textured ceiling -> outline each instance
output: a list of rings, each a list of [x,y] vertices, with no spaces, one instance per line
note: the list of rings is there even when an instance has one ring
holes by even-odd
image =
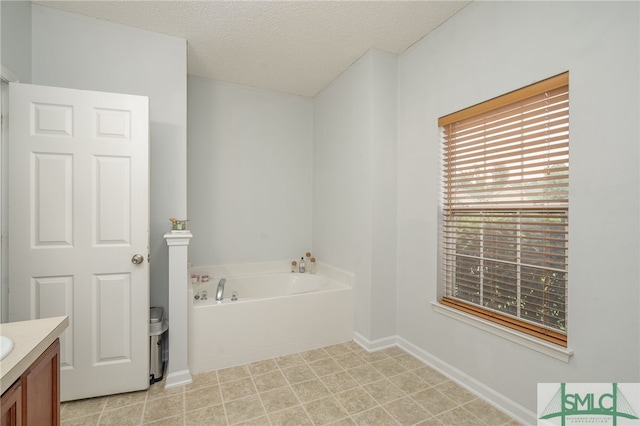
[[[188,74],[217,79],[304,96],[314,96],[372,47],[399,54],[467,5],[471,1],[33,1],[41,5],[183,38],[188,41]]]

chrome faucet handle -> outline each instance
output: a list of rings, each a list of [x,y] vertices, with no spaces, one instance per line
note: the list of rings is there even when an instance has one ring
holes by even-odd
[[[216,293],[216,301],[221,302],[223,299],[224,287],[226,282],[226,278],[222,278],[219,282]]]

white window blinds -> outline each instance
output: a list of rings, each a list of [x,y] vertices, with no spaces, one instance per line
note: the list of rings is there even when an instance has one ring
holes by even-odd
[[[443,142],[443,219],[442,238],[443,296],[442,303],[566,347],[567,296],[569,137],[569,115],[568,72],[439,119]]]

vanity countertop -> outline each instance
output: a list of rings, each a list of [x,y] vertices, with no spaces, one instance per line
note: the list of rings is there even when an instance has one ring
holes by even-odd
[[[4,393],[26,370],[60,335],[65,330],[69,324],[69,318],[65,316],[0,324],[0,335],[8,337],[14,341],[14,348],[0,363],[0,394]]]

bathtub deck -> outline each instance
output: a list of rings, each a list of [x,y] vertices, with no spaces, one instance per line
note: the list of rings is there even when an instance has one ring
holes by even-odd
[[[441,425],[463,424],[484,425],[517,425],[518,423],[397,347],[369,353],[353,342],[350,342],[235,367],[194,375],[194,383],[165,390],[163,382],[156,383],[145,391],[64,403],[61,412],[62,425],[132,424],[139,425],[154,422],[165,425],[233,425],[237,424],[270,425],[320,425],[324,424],[359,425],[405,425],[418,424]]]

